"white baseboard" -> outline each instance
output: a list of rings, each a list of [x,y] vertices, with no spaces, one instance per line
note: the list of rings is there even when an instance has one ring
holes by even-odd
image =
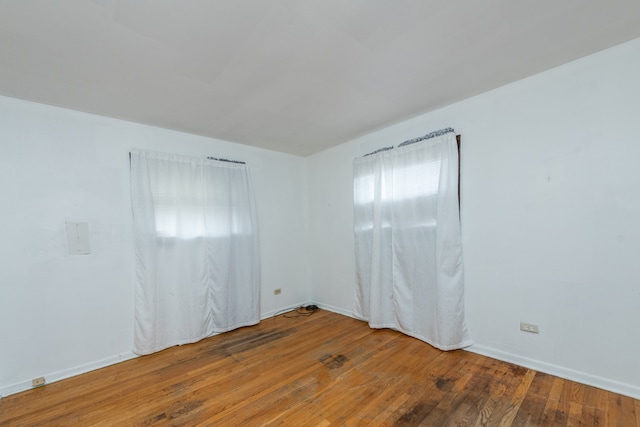
[[[322,303],[311,303],[316,305],[320,308],[323,309],[349,317],[355,318],[352,311]]]
[[[72,368],[43,375],[47,384],[95,370],[138,357],[134,352],[127,352],[100,360],[88,363]],[[5,386],[0,386],[0,399],[4,396],[6,396],[28,390],[33,388],[31,380],[25,381]],[[274,310],[269,312],[261,313],[260,318],[262,320],[284,312],[293,310],[298,307],[308,305],[313,303],[307,302],[292,305],[278,310]]]
[[[616,381],[579,371],[521,356],[484,346],[475,344],[464,349],[468,351],[542,372],[631,397],[640,400],[640,386]],[[47,384],[78,375],[138,357],[134,352],[126,352],[111,357],[88,363],[72,368],[44,375]],[[261,313],[261,320],[307,305],[314,304],[323,309],[349,317],[355,318],[352,311],[326,304],[308,301],[292,305],[278,310]],[[0,387],[0,397],[24,391],[33,388],[30,380]]]
[[[514,364],[541,372],[613,392],[631,397],[636,399],[640,399],[640,386],[609,379],[557,365],[536,360],[480,345],[475,344],[464,349],[477,354],[478,354]]]
[[[613,392],[631,397],[636,399],[640,399],[640,386],[609,379],[564,367],[513,354],[481,345],[473,345],[464,349],[471,352],[495,359],[511,363],[541,372]],[[321,308],[350,317],[356,318],[353,313],[344,309],[325,304],[315,303]]]
[[[138,357],[137,355],[132,352],[126,352],[96,361],[87,363],[76,367],[43,375],[47,384],[102,368]],[[31,380],[28,380],[0,388],[0,396],[5,396],[28,390],[32,388]]]
[[[345,309],[321,303],[317,303],[312,301],[305,301],[288,306],[280,309],[267,312],[261,314],[261,320],[290,311],[294,310],[300,307],[304,307],[310,305],[315,305],[322,309],[329,311],[349,317],[355,318],[352,312]]]
[[[260,318],[262,320],[290,311],[294,310],[297,308],[308,305],[313,304],[312,302],[306,301],[307,302],[302,302],[298,303],[275,310],[272,310],[267,312],[261,313]]]

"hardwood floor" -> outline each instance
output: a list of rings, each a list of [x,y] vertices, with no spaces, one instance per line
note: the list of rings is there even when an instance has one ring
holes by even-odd
[[[308,317],[287,318],[280,316],[265,320],[258,325],[213,337],[195,344],[177,347],[4,398],[0,402],[0,425],[5,426],[146,426],[165,425],[188,426],[358,426],[533,425],[640,426],[640,401],[464,351],[442,352],[420,341],[390,330],[372,330],[365,323],[333,313],[321,310]]]

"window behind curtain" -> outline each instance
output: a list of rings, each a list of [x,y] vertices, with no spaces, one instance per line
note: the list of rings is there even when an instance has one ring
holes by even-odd
[[[446,132],[441,135],[396,149],[388,150],[354,160],[354,229],[356,264],[356,300],[354,314],[376,328],[394,328],[445,350],[462,347],[470,344],[464,319],[462,255],[458,209],[458,160],[455,133]]]
[[[259,322],[259,284],[260,278],[255,207],[246,165],[167,154],[136,150],[131,153],[131,183],[136,251],[136,298],[134,351],[140,354],[147,354],[173,345],[193,342],[213,334]]]

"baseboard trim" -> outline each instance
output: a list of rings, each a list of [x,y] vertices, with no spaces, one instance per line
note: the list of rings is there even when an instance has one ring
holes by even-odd
[[[261,320],[285,313],[294,310],[298,308],[303,307],[310,305],[315,305],[319,308],[349,317],[355,318],[352,312],[344,309],[326,304],[316,302],[308,300],[303,302],[298,303],[276,310],[269,311],[261,314]]]
[[[640,387],[632,384],[617,381],[564,367],[517,355],[477,344],[475,344],[464,349],[465,350],[491,358],[507,362],[548,374],[567,379],[580,383],[617,393],[637,399],[640,399]]]
[[[260,318],[262,320],[294,310],[300,307],[309,305],[314,303],[307,301],[286,306],[280,309],[268,311],[268,312],[261,313]]]
[[[349,311],[345,309],[327,304],[319,303],[311,303],[316,305],[320,308],[323,309],[339,314],[343,315],[348,317],[355,318],[352,311]]]
[[[137,355],[132,352],[126,352],[120,354],[74,367],[69,369],[58,371],[43,375],[47,384],[99,369],[138,357]],[[31,380],[17,383],[0,388],[0,397],[6,396],[28,390],[32,388]]]
[[[495,359],[511,363],[541,372],[570,380],[634,398],[635,399],[640,399],[640,387],[632,384],[617,381],[575,370],[502,351],[480,345],[475,344],[464,349],[471,352]],[[351,312],[344,309],[321,303],[314,303],[321,308],[340,314],[357,319]]]
[[[127,352],[96,361],[87,363],[76,367],[43,375],[47,384],[102,368],[128,360],[138,357],[134,352]],[[4,386],[0,386],[0,398],[28,390],[33,388],[31,380],[28,380]],[[259,319],[263,320],[278,314],[293,310],[298,307],[311,304],[312,302],[306,302],[292,305],[284,308],[263,313],[262,312]]]
[[[640,387],[635,385],[621,382],[552,364],[536,360],[480,345],[474,344],[464,350],[488,357],[511,363],[531,369],[599,388],[628,396],[640,400]],[[126,352],[114,356],[91,362],[72,368],[44,375],[47,384],[102,368],[138,357],[134,352]],[[327,304],[306,301],[276,310],[261,313],[260,318],[262,320],[293,310],[299,307],[314,304],[323,309],[352,318],[356,318],[351,311]],[[0,398],[31,389],[31,380],[0,387]]]

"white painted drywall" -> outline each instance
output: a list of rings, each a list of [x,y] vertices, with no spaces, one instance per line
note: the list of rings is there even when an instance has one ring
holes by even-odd
[[[32,377],[63,377],[131,357],[133,298],[133,259],[127,151],[134,147],[201,156],[211,155],[246,160],[253,176],[261,233],[263,314],[309,300],[339,312],[350,313],[353,302],[352,159],[381,146],[396,143],[450,125],[462,134],[462,222],[469,327],[476,344],[473,350],[640,397],[640,370],[636,369],[640,343],[633,329],[640,321],[640,264],[635,259],[640,250],[640,174],[635,167],[640,154],[640,40],[634,41],[366,136],[307,158],[302,158],[211,139],[0,97],[0,195],[2,199],[0,261],[0,394],[27,388]],[[67,221],[89,223],[91,255],[67,256],[64,225]],[[540,325],[540,335],[526,334],[518,330],[520,320]],[[281,296],[272,295],[275,288],[283,288]]]
[[[472,350],[640,397],[640,336],[635,330],[640,323],[640,159],[640,39],[619,46],[371,134],[309,157],[311,290],[314,302],[350,312],[353,302],[354,263],[352,221],[352,159],[383,146],[392,145],[450,125],[462,136],[462,223],[468,323],[475,344]],[[520,320],[540,325],[539,335],[518,331]]]
[[[2,201],[0,228],[0,366],[0,395],[28,388],[33,378],[45,375],[49,381],[131,357],[133,314],[133,256],[128,152],[133,147],[198,156],[211,156],[243,160],[249,165],[255,191],[261,242],[262,272],[261,312],[265,314],[309,300],[307,256],[306,177],[305,160],[300,157],[72,111],[0,96],[0,197]],[[79,256],[69,256],[64,222],[88,222],[91,254]],[[274,296],[274,288],[282,288],[282,295]]]

